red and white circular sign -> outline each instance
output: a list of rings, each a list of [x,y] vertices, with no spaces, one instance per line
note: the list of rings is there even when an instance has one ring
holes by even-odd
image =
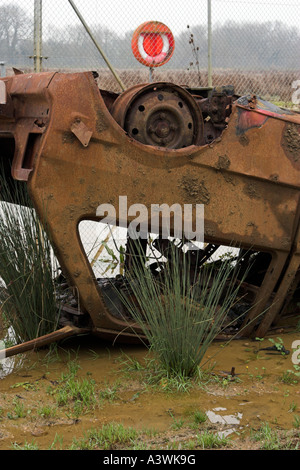
[[[170,60],[173,54],[175,46],[175,41],[172,32],[165,24],[155,21],[151,21],[144,23],[137,28],[133,34],[131,46],[134,55],[137,60],[144,65],[150,67],[158,67],[163,65]]]

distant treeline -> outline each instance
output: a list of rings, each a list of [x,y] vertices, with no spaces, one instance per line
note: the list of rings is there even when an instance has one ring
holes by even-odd
[[[248,23],[239,23],[232,21],[223,24],[214,24],[212,39],[212,60],[214,68],[223,69],[263,70],[270,69],[298,70],[300,62],[300,30],[280,22]],[[63,28],[52,25],[44,30],[43,41],[43,57],[49,57],[45,61],[45,66],[49,68],[83,68],[92,69],[106,66],[82,25],[70,26]],[[11,3],[0,7],[0,61],[5,61],[8,65],[19,65],[30,66],[34,62],[28,57],[33,55],[33,19],[29,17],[23,9]],[[175,51],[173,57],[164,67],[174,69],[205,68],[207,64],[207,25],[199,25],[191,28],[183,24],[183,31],[175,37]],[[100,24],[92,27],[93,32],[114,67],[121,69],[141,67],[131,52],[131,41],[133,30],[120,35]]]

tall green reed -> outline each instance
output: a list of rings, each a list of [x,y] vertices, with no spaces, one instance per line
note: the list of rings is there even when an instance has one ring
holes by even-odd
[[[13,329],[16,343],[27,341],[42,335],[50,333],[56,329],[58,320],[56,301],[54,277],[55,261],[49,239],[36,214],[24,183],[13,181],[9,185],[4,177],[4,173],[0,171],[0,186],[1,190],[0,213],[0,278],[4,282],[4,286],[0,287],[0,303],[4,317]],[[14,204],[5,201],[11,200],[11,193],[14,198]]]
[[[118,291],[121,299],[132,318],[141,328],[151,348],[157,356],[161,366],[168,375],[188,377],[194,376],[209,346],[226,325],[226,318],[230,309],[237,300],[241,282],[238,278],[238,265],[229,257],[218,263],[207,263],[195,269],[191,264],[191,259],[188,255],[184,255],[182,250],[171,243],[167,255],[168,261],[154,274],[147,264],[141,261],[142,257],[134,257],[131,271],[126,274],[126,279],[130,289],[123,289]]]

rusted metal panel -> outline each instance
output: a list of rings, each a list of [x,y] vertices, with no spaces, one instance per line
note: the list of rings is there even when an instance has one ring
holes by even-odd
[[[70,286],[74,286],[79,293],[81,309],[90,317],[94,330],[101,336],[132,335],[126,323],[113,315],[107,306],[82,246],[77,225],[83,220],[97,220],[96,213],[98,205],[109,202],[114,205],[118,215],[119,195],[127,195],[128,206],[139,202],[150,208],[152,204],[205,204],[205,241],[209,243],[238,246],[270,253],[271,260],[250,312],[244,322],[243,334],[251,335],[256,325],[251,321],[265,308],[272,295],[275,300],[258,327],[259,334],[264,335],[283,307],[299,267],[300,254],[299,231],[300,197],[299,134],[300,114],[280,110],[256,98],[237,99],[222,90],[216,90],[213,99],[202,95],[200,90],[186,96],[187,90],[182,91],[182,97],[189,96],[184,105],[194,100],[192,107],[198,106],[199,119],[195,121],[202,137],[182,148],[169,148],[167,138],[173,130],[164,124],[168,120],[160,111],[154,119],[157,146],[145,145],[145,141],[138,141],[130,130],[121,128],[125,110],[130,108],[131,100],[136,97],[135,107],[144,106],[140,85],[119,96],[99,91],[92,72],[71,74],[51,73],[31,75],[19,75],[5,80],[8,97],[13,105],[14,114],[7,112],[0,121],[0,137],[13,136],[15,140],[15,152],[11,169],[13,178],[26,181],[35,207],[42,222],[47,207],[47,226],[58,259]],[[155,96],[157,106],[160,99],[157,95],[162,88],[158,83],[156,90],[147,88],[146,103],[151,102],[151,89]],[[167,106],[174,125],[178,115]],[[133,113],[129,120],[136,128],[136,119]],[[144,139],[150,137],[147,127]],[[201,114],[208,117],[204,122]],[[185,144],[186,133],[181,141]],[[174,93],[179,91],[174,84]]]

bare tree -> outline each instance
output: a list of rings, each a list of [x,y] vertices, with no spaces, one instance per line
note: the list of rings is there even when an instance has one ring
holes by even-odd
[[[30,37],[32,28],[32,22],[25,11],[20,7],[11,3],[9,3],[0,7],[0,51],[2,55],[9,59],[19,53],[24,45],[23,41],[28,39]]]

